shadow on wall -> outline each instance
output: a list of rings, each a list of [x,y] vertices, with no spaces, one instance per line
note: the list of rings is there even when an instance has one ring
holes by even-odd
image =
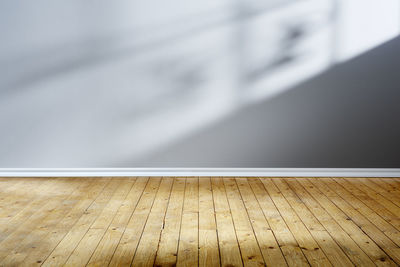
[[[341,15],[345,9],[339,0],[275,1],[242,1],[238,0],[189,2],[180,0],[164,3],[156,1],[121,1],[116,5],[103,0],[96,3],[73,0],[63,3],[41,0],[33,2],[5,0],[0,5],[0,31],[3,38],[0,44],[0,124],[2,128],[0,135],[0,167],[110,167],[123,165],[127,167],[154,165],[152,161],[144,160],[189,136],[202,132],[204,128],[244,108],[277,95],[296,84],[323,71],[344,58],[340,55]],[[394,30],[388,26],[381,41],[393,36]],[[391,19],[399,19],[394,15],[382,14]],[[270,108],[277,104],[269,101]],[[192,160],[191,167],[198,163]],[[226,141],[235,135],[228,135]]]
[[[160,167],[178,166],[183,167],[253,167],[257,168],[274,167],[345,168],[400,168],[400,147],[400,79],[398,72],[400,65],[400,37],[362,56],[342,64],[276,97],[246,108],[232,115],[228,118],[176,143],[163,151],[159,151],[138,164],[139,166]],[[120,166],[127,166],[131,163],[127,161]]]

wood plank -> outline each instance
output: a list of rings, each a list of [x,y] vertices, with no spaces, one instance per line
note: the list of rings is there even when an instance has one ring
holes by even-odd
[[[47,192],[49,191],[45,187],[52,184],[54,186],[58,184],[62,181],[66,181],[68,179],[59,179],[61,180],[38,178],[34,178],[25,180],[15,180],[15,181],[10,178],[7,185],[5,182],[1,182],[0,203],[0,221],[4,223],[7,221],[3,219],[9,219],[11,218],[22,209],[24,208],[26,204],[32,201],[32,200],[41,196],[40,192],[46,192],[50,195],[53,191]]]
[[[163,228],[164,224],[165,216],[171,192],[173,182],[173,178],[165,177],[162,180],[152,208],[149,215],[146,225],[144,229],[131,266],[153,266],[155,259],[161,232]]]
[[[80,241],[87,232],[90,227],[96,219],[100,214],[103,209],[109,201],[113,194],[119,184],[119,180],[112,179],[106,186],[102,192],[82,215],[65,236],[52,252],[43,263],[42,266],[59,266],[64,264],[72,253]]]
[[[243,201],[256,236],[259,245],[265,262],[267,266],[287,266],[286,259],[285,261],[284,257],[272,230],[262,211],[254,194],[248,182],[247,178],[235,178]]]
[[[306,178],[296,178],[303,186],[318,202],[331,216],[343,229],[371,259],[376,265],[381,265],[386,266],[388,265],[393,266],[394,262],[387,256],[385,252],[376,245],[373,240],[360,229],[357,224],[354,223],[350,217],[349,217],[330,200],[332,199],[329,198],[312,183]]]
[[[374,191],[381,195],[385,198],[390,201],[398,207],[400,207],[400,196],[393,194],[389,191],[381,187],[377,184],[373,182],[372,182],[371,178],[359,178],[364,184]]]
[[[0,241],[4,240],[8,236],[17,229],[24,223],[34,214],[40,210],[44,206],[48,204],[48,200],[55,196],[65,194],[65,185],[67,189],[77,180],[75,179],[59,178],[61,179],[49,179],[32,189],[29,194],[23,189],[19,192],[10,195],[11,200],[1,204],[1,206],[12,206],[18,202],[22,202],[22,206],[14,209],[6,208],[2,208],[2,218],[0,218],[0,225],[4,225],[0,234]],[[28,202],[22,201],[24,195],[27,195]],[[25,188],[26,184],[22,184],[23,188]]]
[[[181,226],[180,235],[178,247],[177,264],[179,266],[198,266],[198,214],[199,210],[198,203],[198,177],[191,177],[186,179],[186,186],[183,209],[182,218],[182,222]]]
[[[0,178],[0,260],[0,266],[129,266],[251,266],[307,266],[312,265],[353,266],[400,266],[400,178],[227,178],[211,177],[193,178],[149,177],[37,178]]]
[[[199,181],[199,266],[207,267],[218,266],[220,265],[220,261],[218,244],[217,229],[215,218],[215,214],[213,198],[211,185],[211,181],[209,177],[202,177]]]
[[[390,183],[394,185],[398,188],[400,188],[400,177],[387,177],[389,178],[384,178],[384,179],[389,181]]]
[[[114,178],[119,184],[109,201],[100,214],[89,228],[87,232],[80,241],[78,245],[70,256],[64,266],[79,266],[86,265],[101,239],[111,223],[117,211],[120,207],[125,199],[132,186],[134,182],[134,179],[118,178]]]
[[[371,260],[346,232],[342,228],[318,202],[310,193],[306,191],[304,187],[297,181],[294,179],[286,179],[285,181],[289,186],[314,215],[318,220],[331,235],[346,254],[356,266],[376,266]]]
[[[186,178],[175,178],[174,184],[171,193],[170,200],[165,218],[164,227],[162,231],[156,258],[155,262],[155,266],[175,266],[177,261],[177,255],[178,245],[180,233],[182,214],[183,207],[183,203],[185,191]]]
[[[368,180],[377,186],[373,188],[377,189],[380,188],[380,191],[385,191],[387,192],[386,195],[391,200],[395,199],[396,200],[395,203],[396,205],[400,206],[400,191],[398,186],[393,186],[389,183],[388,183],[382,178],[371,178]]]
[[[366,205],[373,210],[389,223],[394,226],[398,230],[400,230],[400,218],[388,210],[384,205],[361,190],[360,190],[358,186],[353,183],[349,183],[346,179],[340,178],[333,178],[334,182],[335,181],[348,191],[350,192],[352,196],[360,200]]]
[[[161,181],[161,177],[151,177],[137,206],[131,218],[128,223],[124,233],[118,245],[110,262],[109,266],[130,266],[136,251],[136,249],[141,237],[141,234],[144,228],[146,223],[157,192]]]
[[[370,207],[365,204],[340,185],[331,179],[323,179],[326,185],[336,192],[348,203],[374,225],[398,246],[400,245],[400,232],[392,225],[388,222],[379,214],[374,211],[370,205]]]
[[[89,187],[85,187],[77,192],[81,193],[77,195],[78,202],[73,207],[64,217],[60,216],[62,218],[59,223],[58,223],[53,226],[49,226],[47,229],[42,227],[40,229],[44,234],[43,238],[36,235],[34,240],[27,242],[25,248],[22,249],[26,257],[21,260],[20,266],[33,266],[41,264],[65,236],[69,230],[76,222],[80,218],[84,212],[101,192],[109,181],[109,179],[101,179],[95,178],[90,181]],[[65,208],[63,206],[64,212],[66,212]],[[46,239],[45,243],[41,242]]]
[[[400,190],[400,179],[398,178],[392,178],[387,177],[383,178],[379,178],[381,179],[387,183],[392,187],[397,190]]]
[[[2,208],[1,212],[3,212],[3,208],[7,208],[6,204],[10,204],[10,201],[15,201],[21,194],[21,192],[28,193],[33,193],[27,189],[32,189],[32,185],[36,187],[40,186],[44,183],[49,181],[54,182],[58,181],[50,178],[33,177],[31,178],[20,178],[17,177],[13,178],[0,178],[0,207]]]
[[[382,177],[378,178],[370,178],[370,180],[386,190],[390,193],[393,193],[396,197],[400,197],[398,195],[400,192],[400,185],[396,183],[393,183],[393,179]]]
[[[99,243],[97,247],[89,261],[88,266],[108,266],[108,265],[121,238],[125,230],[127,224],[130,219],[143,192],[148,182],[148,177],[138,177],[137,180],[132,187],[126,198],[118,210],[113,220],[107,230],[102,239]]]
[[[229,206],[234,225],[235,230],[239,245],[244,266],[264,266],[264,262],[262,254],[256,238],[245,207],[238,189],[236,182],[234,178],[224,178],[224,183]]]
[[[321,248],[327,257],[330,262],[333,266],[354,266],[350,260],[331,236],[323,226],[314,216],[308,209],[299,197],[291,190],[286,182],[282,179],[276,178],[271,179],[278,188],[287,201],[306,227],[307,229]]]
[[[213,195],[215,210],[216,222],[218,230],[218,238],[220,254],[221,264],[223,266],[243,266],[242,258],[241,255],[234,227],[226,194],[222,179],[220,178],[211,178]]]
[[[26,178],[18,177],[11,177],[13,178],[7,177],[0,177],[0,203],[11,193],[15,191],[15,189],[19,190],[18,189],[22,183],[26,182],[27,179]],[[42,178],[41,180],[43,181],[46,179]],[[50,180],[52,179],[48,179],[46,180]]]
[[[392,202],[375,191],[363,183],[361,179],[345,179],[346,181],[356,187],[363,192],[376,201],[382,205],[388,210],[393,213],[396,217],[400,217],[400,207],[399,207]]]
[[[308,262],[293,235],[287,226],[280,213],[276,207],[261,181],[258,179],[254,178],[248,180],[250,185],[269,224],[275,236],[285,258],[289,266],[309,266]]]
[[[310,179],[309,180],[317,187],[338,207],[364,232],[380,247],[398,264],[400,264],[400,248],[365,217],[361,214],[359,209],[355,209],[340,196],[336,192],[332,190],[325,184],[325,180],[317,181]]]
[[[270,178],[265,178],[261,179],[261,180],[275,205],[280,212],[283,218],[286,222],[289,228],[293,234],[308,260],[311,266],[331,266],[330,262],[320,248],[320,247],[297,215],[290,206],[288,202],[282,196],[282,194]]]
[[[64,192],[54,197],[53,197],[32,216],[31,216],[30,220],[23,223],[11,234],[6,238],[0,242],[0,261],[4,261],[6,257],[10,256],[10,252],[16,249],[18,250],[21,243],[27,238],[33,238],[36,233],[43,227],[48,228],[47,224],[51,224],[54,217],[54,212],[57,211],[58,207],[63,205],[63,203],[68,206],[68,201],[66,201],[80,185],[79,183],[72,183],[65,187]],[[13,257],[17,262],[19,256],[18,252],[14,253]],[[45,221],[48,217],[50,218],[49,222]],[[9,257],[7,261],[11,260]]]
[[[396,178],[384,177],[380,177],[378,178],[373,178],[372,180],[375,182],[383,182],[387,184],[382,187],[388,188],[387,189],[387,190],[392,191],[397,195],[399,192],[400,188],[400,184],[396,182]]]

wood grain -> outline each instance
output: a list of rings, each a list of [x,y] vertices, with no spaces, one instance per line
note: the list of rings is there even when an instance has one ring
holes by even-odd
[[[400,266],[400,178],[335,178],[199,177],[116,177],[34,178],[0,178],[0,266],[227,266]]]

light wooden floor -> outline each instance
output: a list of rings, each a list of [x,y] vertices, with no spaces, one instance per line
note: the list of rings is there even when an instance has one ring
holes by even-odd
[[[400,265],[400,178],[200,178],[140,177],[135,178],[0,178],[0,266],[85,266],[176,266],[261,266],[265,265],[278,266],[362,266],[385,265]]]

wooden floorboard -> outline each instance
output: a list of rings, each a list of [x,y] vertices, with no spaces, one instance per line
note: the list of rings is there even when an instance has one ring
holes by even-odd
[[[339,178],[195,177],[76,177],[72,178],[0,178],[0,266],[327,266],[400,266],[400,178]]]

